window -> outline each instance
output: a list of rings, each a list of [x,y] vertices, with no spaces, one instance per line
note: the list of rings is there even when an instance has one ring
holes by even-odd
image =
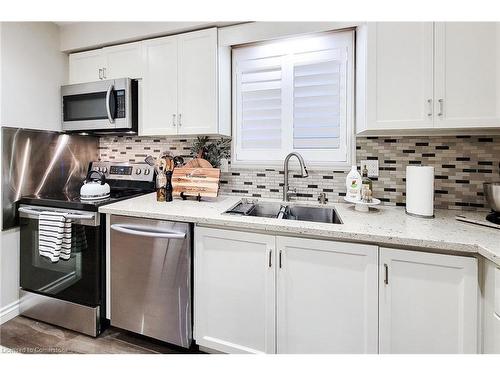
[[[296,151],[302,154],[306,160],[315,165],[334,166],[338,167],[351,165],[353,134],[353,31],[341,31],[233,48],[233,164],[240,165],[270,164],[281,162],[288,153]]]

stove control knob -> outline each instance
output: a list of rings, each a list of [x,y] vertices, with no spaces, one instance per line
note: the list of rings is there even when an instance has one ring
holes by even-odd
[[[95,171],[100,171],[100,167],[97,166],[93,168]]]
[[[107,173],[107,167],[102,167],[101,170],[103,173]]]
[[[139,168],[136,169],[136,174],[139,175],[141,174],[141,169]]]
[[[144,175],[149,175],[150,173],[150,169],[145,169],[144,171]]]

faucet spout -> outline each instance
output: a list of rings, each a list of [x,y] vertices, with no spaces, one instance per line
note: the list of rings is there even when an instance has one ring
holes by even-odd
[[[301,174],[303,178],[308,177],[308,173],[303,156],[296,152],[292,152],[286,156],[284,163],[284,173],[283,196],[283,201],[289,201],[289,198],[292,193],[289,192],[289,161],[294,155],[298,159],[301,170]]]

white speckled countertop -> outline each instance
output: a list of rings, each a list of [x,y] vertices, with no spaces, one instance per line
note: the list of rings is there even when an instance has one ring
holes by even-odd
[[[321,206],[335,207],[344,224],[333,224],[244,216],[224,214],[225,211],[235,205],[242,198],[235,196],[220,196],[214,200],[198,202],[194,200],[183,201],[179,199],[166,203],[156,202],[156,194],[153,193],[100,207],[99,212],[113,214],[157,219],[178,221],[240,229],[318,237],[340,240],[370,243],[395,247],[427,249],[435,249],[445,252],[461,252],[479,254],[500,265],[500,230],[457,221],[455,217],[461,211],[447,210],[435,210],[435,219],[424,219],[406,215],[403,208],[388,206],[377,206],[376,210],[365,213],[354,211],[353,205],[345,203],[335,203]],[[467,212],[467,216],[479,219],[485,218],[486,212]],[[296,204],[319,206],[310,202],[290,202]],[[276,200],[258,199],[262,202],[280,202]]]

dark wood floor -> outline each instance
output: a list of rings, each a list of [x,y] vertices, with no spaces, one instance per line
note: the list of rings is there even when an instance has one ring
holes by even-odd
[[[19,316],[0,326],[0,345],[17,352],[26,353],[62,354],[67,353],[116,354],[181,354],[202,353],[194,349],[187,350],[112,327],[108,329],[98,337],[94,338],[68,330],[23,317]]]

